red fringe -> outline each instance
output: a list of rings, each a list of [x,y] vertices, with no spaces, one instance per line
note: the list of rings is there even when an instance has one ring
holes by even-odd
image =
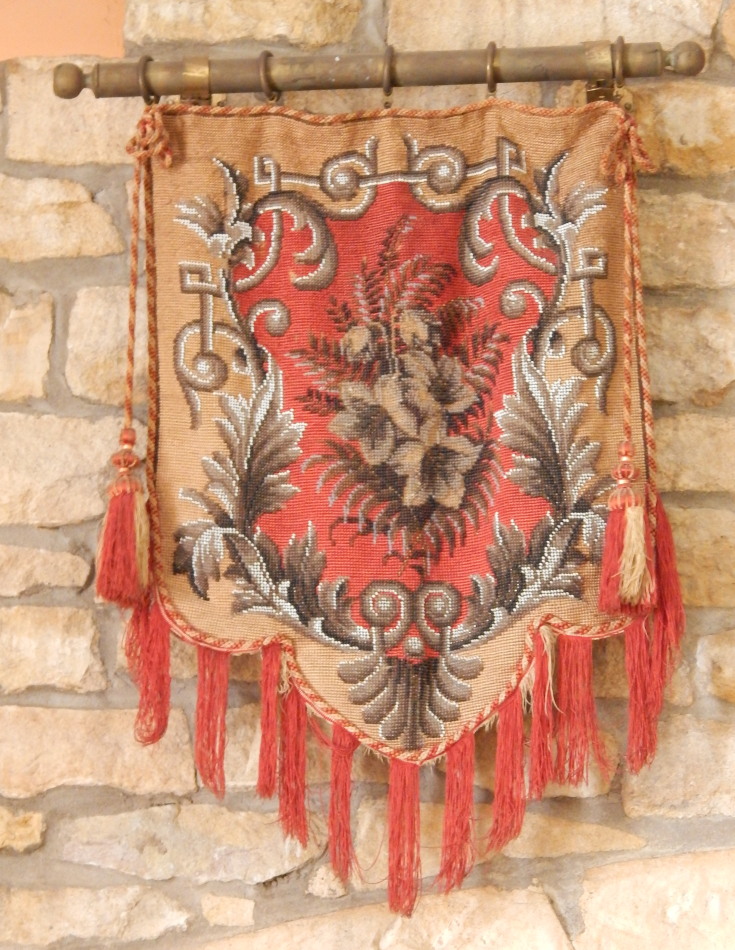
[[[271,642],[262,648],[261,687],[261,738],[256,791],[259,796],[269,798],[275,795],[277,784],[279,691],[281,667],[281,647],[279,642]]]
[[[555,718],[556,730],[556,747],[555,780],[563,784],[578,785],[587,781],[590,750],[604,775],[609,775],[611,768],[598,726],[597,716],[592,684],[592,640],[581,637],[560,635],[557,640],[556,675],[557,679],[556,698],[558,712]]]
[[[497,725],[497,743],[495,769],[495,784],[493,808],[493,819],[488,841],[489,849],[497,852],[520,833],[526,806],[524,763],[523,701],[520,689],[516,689],[499,709]]]
[[[532,712],[530,746],[529,799],[541,799],[546,786],[554,778],[554,764],[552,752],[552,743],[554,731],[554,710],[550,676],[550,663],[545,641],[541,633],[538,629],[534,634],[533,645],[535,671],[532,698]]]
[[[631,772],[637,772],[654,757],[657,740],[657,716],[656,701],[651,700],[652,662],[651,647],[646,618],[636,618],[627,627],[625,633],[625,660],[629,689],[628,720],[627,765]]]
[[[223,797],[225,790],[224,761],[226,737],[226,716],[229,675],[229,654],[198,645],[198,676],[195,733],[195,763],[204,784],[218,797]]]
[[[658,592],[658,600],[654,623],[654,632],[652,646],[651,697],[654,713],[657,717],[663,707],[664,689],[670,677],[678,655],[685,626],[685,617],[679,577],[677,570],[674,541],[669,521],[660,498],[658,498],[656,509],[656,584]]]
[[[354,853],[351,832],[351,775],[353,756],[359,743],[355,737],[340,725],[334,724],[331,743],[332,750],[331,763],[329,818],[328,818],[330,859],[334,871],[343,882],[348,880],[354,861]]]
[[[139,688],[139,703],[135,726],[135,738],[145,745],[157,742],[166,732],[170,708],[170,627],[157,602],[151,605],[144,603],[135,608],[128,622],[124,643],[126,657],[131,677]]]
[[[446,893],[455,887],[459,887],[473,866],[475,858],[473,819],[474,803],[475,738],[473,732],[467,732],[446,751],[446,778],[445,805],[442,842],[441,863],[437,880],[438,887]]]
[[[279,817],[284,833],[300,842],[302,846],[306,845],[308,836],[306,806],[306,750],[307,714],[305,702],[296,688],[292,686],[283,701],[281,723],[279,789]]]
[[[128,476],[122,476],[110,488],[108,505],[102,528],[96,559],[96,591],[98,596],[104,600],[124,608],[140,605],[144,599],[148,579],[140,577],[138,566],[135,523],[137,506],[140,502],[142,487],[138,479]]]
[[[609,613],[618,613],[621,608],[619,588],[620,568],[620,562],[623,550],[625,534],[625,510],[622,506],[609,511],[607,520],[601,565],[600,585],[598,603],[600,610]]]
[[[399,759],[390,759],[388,808],[389,862],[388,883],[388,899],[390,910],[410,917],[418,897],[421,874],[420,853],[419,766]]]

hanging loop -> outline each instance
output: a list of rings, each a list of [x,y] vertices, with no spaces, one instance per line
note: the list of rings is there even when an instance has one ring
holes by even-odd
[[[138,85],[142,99],[146,105],[154,104],[160,102],[160,96],[156,96],[151,89],[147,75],[147,64],[153,61],[152,56],[144,55],[139,58],[137,69]]]
[[[263,50],[258,57],[258,70],[262,94],[269,103],[277,103],[281,97],[281,92],[272,86],[268,75],[268,71],[267,67],[268,61],[273,55],[270,50]]]
[[[390,107],[390,101],[393,91],[393,73],[394,47],[391,45],[387,45],[384,52],[382,78],[382,90],[384,95],[386,108]]]
[[[492,42],[487,44],[486,57],[486,81],[489,94],[494,95],[497,89],[497,81],[495,73],[495,67],[494,62],[497,49],[496,43]]]

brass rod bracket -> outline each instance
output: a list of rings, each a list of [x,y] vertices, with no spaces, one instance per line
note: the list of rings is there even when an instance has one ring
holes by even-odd
[[[609,49],[610,55],[609,70],[605,76],[601,76],[589,81],[586,86],[586,98],[587,102],[603,100],[617,102],[629,111],[632,107],[632,97],[624,92],[626,72],[625,65],[625,57],[626,47],[623,37],[619,36]],[[606,70],[609,64],[605,64]]]
[[[182,100],[191,100],[197,102],[209,102],[211,98],[211,69],[208,57],[191,57],[183,59],[181,78],[182,82],[180,95]]]

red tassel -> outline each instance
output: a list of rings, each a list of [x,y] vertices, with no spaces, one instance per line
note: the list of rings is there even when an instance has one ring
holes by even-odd
[[[389,862],[388,881],[388,899],[390,910],[410,917],[418,897],[421,874],[420,853],[419,766],[396,758],[390,760],[388,807]]]
[[[632,462],[632,446],[625,440],[619,446],[619,463],[612,473],[617,483],[608,500],[609,510],[602,556],[598,605],[604,612],[638,614],[649,611],[654,600],[655,590],[650,573],[652,561],[652,549],[649,522],[642,500],[633,490],[632,483],[639,475]]]
[[[554,765],[552,751],[552,743],[554,731],[554,711],[550,672],[550,662],[545,641],[540,630],[535,630],[533,643],[534,655],[534,677],[532,697],[532,709],[530,754],[529,799],[541,799],[546,786],[554,778]]]
[[[198,676],[195,733],[195,763],[204,784],[219,798],[224,797],[225,787],[224,762],[226,735],[226,717],[230,654],[198,645]]]
[[[100,537],[97,555],[96,591],[100,598],[123,607],[134,607],[143,601],[148,584],[148,520],[142,484],[132,473],[140,462],[133,450],[136,438],[134,430],[126,428],[121,432],[121,448],[110,460],[118,468],[118,476],[108,490],[109,501]]]
[[[613,508],[609,511],[605,532],[605,538],[602,556],[599,595],[598,603],[600,610],[609,613],[616,613],[620,611],[621,607],[619,587],[620,562],[623,548],[625,532],[625,508]]]
[[[281,645],[276,641],[265,645],[262,650],[261,685],[261,734],[257,784],[256,789],[258,795],[265,798],[271,798],[276,793],[278,753],[278,728],[279,694],[281,667]]]
[[[495,770],[495,783],[492,826],[489,833],[488,846],[491,851],[498,851],[520,833],[526,806],[526,795],[524,769],[523,703],[520,689],[516,689],[499,709],[497,725],[497,740]]]
[[[440,889],[446,892],[460,885],[473,866],[475,858],[473,819],[474,804],[475,738],[473,732],[467,732],[447,750],[445,804],[442,844],[441,861],[437,882]]]
[[[611,768],[598,726],[596,709],[592,686],[592,641],[583,637],[560,635],[557,639],[556,673],[557,677],[556,699],[558,712],[555,718],[556,730],[556,746],[555,781],[563,784],[578,785],[587,781],[590,752],[592,752],[603,774],[609,775]]]
[[[660,498],[658,497],[656,511],[656,583],[658,595],[654,624],[654,632],[652,645],[651,698],[654,713],[657,717],[662,708],[664,689],[669,679],[676,660],[685,626],[685,616],[679,578],[676,565],[676,556],[673,536],[668,518]]]
[[[629,690],[628,717],[628,737],[626,758],[628,767],[634,773],[638,771],[653,758],[656,749],[657,735],[655,702],[651,702],[650,689],[652,674],[652,656],[646,618],[636,618],[627,627],[625,633],[625,659]]]
[[[135,726],[135,738],[144,745],[157,742],[167,729],[170,706],[170,627],[158,604],[143,603],[136,607],[128,622],[125,635],[124,648],[131,677],[139,688],[139,703]]]
[[[305,702],[296,688],[292,686],[283,701],[281,722],[279,792],[279,817],[284,833],[300,842],[302,846],[306,846],[308,835],[305,795],[306,791],[306,749],[307,715]]]
[[[350,806],[351,802],[351,775],[353,756],[359,741],[342,727],[334,724],[331,743],[332,750],[331,765],[329,819],[329,847],[331,863],[335,872],[342,881],[348,881],[354,861],[354,852],[352,843]]]

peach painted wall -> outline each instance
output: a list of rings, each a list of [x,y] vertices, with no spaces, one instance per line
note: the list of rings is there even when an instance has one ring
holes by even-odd
[[[123,53],[123,24],[125,0],[0,0],[0,60],[11,58],[33,56],[56,56],[87,54],[109,57],[121,57]]]

